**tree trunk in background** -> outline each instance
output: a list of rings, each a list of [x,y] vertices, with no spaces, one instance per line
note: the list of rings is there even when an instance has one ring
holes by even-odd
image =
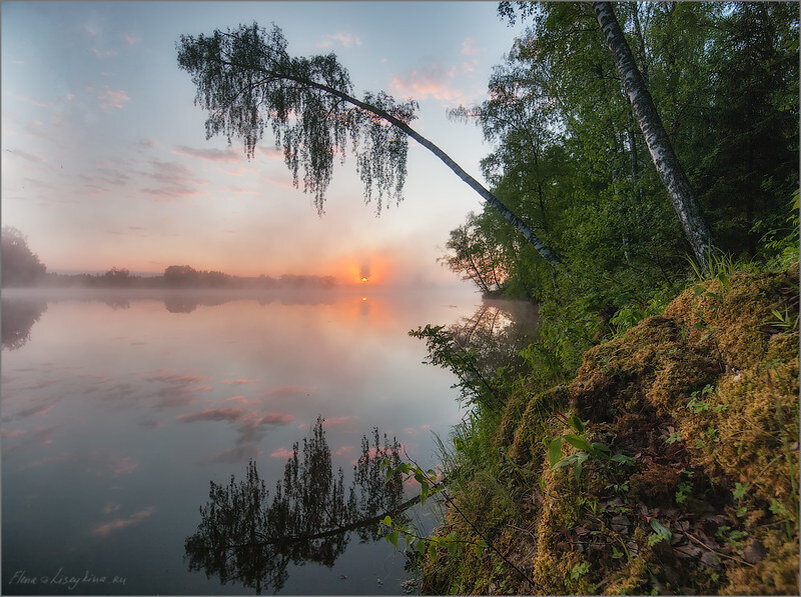
[[[624,89],[631,103],[634,115],[645,137],[646,143],[660,178],[668,193],[697,261],[705,268],[707,253],[713,249],[711,234],[701,215],[701,211],[694,192],[671,145],[653,101],[617,20],[611,2],[594,2],[593,7],[598,22],[602,30],[604,38],[623,83]]]

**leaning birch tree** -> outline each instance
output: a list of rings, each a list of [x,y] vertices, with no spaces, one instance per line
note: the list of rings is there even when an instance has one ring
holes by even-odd
[[[593,2],[593,9],[605,41],[621,79],[626,94],[631,104],[633,113],[644,135],[647,146],[659,176],[668,193],[697,261],[705,268],[708,253],[713,249],[712,236],[702,216],[700,207],[692,187],[674,151],[644,80],[637,66],[610,2]]]
[[[312,193],[317,211],[322,214],[327,187],[331,181],[336,154],[344,161],[348,149],[354,154],[358,173],[365,189],[365,202],[376,201],[379,213],[385,199],[401,200],[406,176],[408,138],[413,139],[432,153],[506,219],[538,252],[553,268],[558,269],[561,263],[554,253],[525,222],[437,146],[410,127],[418,105],[413,101],[400,103],[384,92],[364,94],[363,99],[355,98],[349,75],[333,53],[308,57],[290,57],[282,30],[275,25],[269,31],[254,23],[225,31],[215,30],[211,35],[181,36],[177,46],[179,67],[190,73],[197,90],[195,102],[209,113],[206,123],[207,138],[219,134],[243,139],[245,152],[252,159],[268,125],[293,177],[293,183],[297,188],[302,174],[304,192]]]

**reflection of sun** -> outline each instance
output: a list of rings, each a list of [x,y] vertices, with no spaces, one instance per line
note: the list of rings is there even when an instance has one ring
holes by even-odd
[[[366,283],[368,280],[368,278],[366,277],[361,277],[361,281],[362,283]]]
[[[362,301],[366,301],[368,300],[367,297],[362,297],[361,299]]]

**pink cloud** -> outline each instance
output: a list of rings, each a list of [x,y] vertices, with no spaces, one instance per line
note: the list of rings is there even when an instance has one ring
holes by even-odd
[[[417,99],[424,99],[429,97],[450,102],[454,102],[463,98],[464,94],[461,90],[449,83],[456,73],[455,68],[447,72],[439,64],[434,62],[402,75],[395,75],[390,82],[390,87],[396,93],[405,97],[413,97]]]
[[[133,45],[140,42],[142,38],[126,33],[122,36],[128,45]]]
[[[100,33],[100,29],[92,25],[86,24],[88,25],[84,25],[84,31],[89,35],[93,37]]]
[[[113,90],[106,85],[98,96],[99,105],[102,109],[115,108],[121,109],[125,108],[125,104],[130,101],[130,98],[124,90]]]
[[[283,160],[284,156],[283,151],[277,148],[267,148],[259,147],[258,152],[262,155],[271,160]]]
[[[268,413],[259,420],[259,424],[280,425],[286,425],[294,421],[294,416],[286,413]]]
[[[94,536],[104,537],[115,531],[129,527],[140,523],[152,515],[155,510],[154,506],[143,510],[139,511],[126,518],[117,519],[100,525],[96,527],[91,531]]]
[[[233,380],[224,380],[219,383],[226,384],[230,384],[239,385],[255,383],[261,380],[258,379],[237,379]]]

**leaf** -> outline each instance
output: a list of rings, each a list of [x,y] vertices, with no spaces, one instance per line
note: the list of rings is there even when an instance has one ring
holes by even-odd
[[[556,464],[560,461],[561,457],[562,449],[562,437],[560,436],[550,442],[547,448],[547,452],[549,461],[551,468],[555,468]]]
[[[593,449],[589,442],[583,437],[570,434],[568,434],[563,436],[566,441],[570,444],[578,449],[588,453],[593,451]]]
[[[672,537],[672,533],[665,527],[655,518],[650,521],[650,525],[655,532],[666,539],[670,539]]]
[[[733,494],[734,499],[738,500],[744,497],[750,486],[749,482],[744,484],[737,482]]]
[[[571,426],[578,431],[579,435],[580,434],[584,433],[585,428],[584,424],[578,416],[574,412],[571,416],[569,420]]]
[[[390,543],[397,549],[398,540],[399,536],[399,532],[396,530],[391,532],[387,535],[386,540]]]
[[[577,460],[577,455],[574,454],[563,458],[552,467],[554,471],[555,470],[566,466],[572,463]]]
[[[384,518],[381,522],[384,526],[391,527],[392,525],[392,518],[388,515],[384,517]]]

